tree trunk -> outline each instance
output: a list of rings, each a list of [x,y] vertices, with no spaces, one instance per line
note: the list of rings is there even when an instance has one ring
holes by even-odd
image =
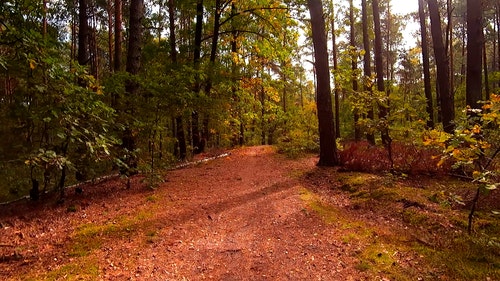
[[[372,0],[373,16],[374,24],[375,40],[374,44],[375,50],[375,65],[377,81],[377,90],[380,92],[385,93],[384,71],[383,67],[382,46],[382,41],[380,21],[379,2],[378,0]],[[382,142],[385,146],[390,145],[391,140],[389,135],[388,124],[389,113],[388,102],[379,101],[379,118],[381,123],[383,124],[381,128],[381,134]]]
[[[495,24],[496,28],[496,32],[497,36],[496,35],[497,46],[496,50],[497,52],[497,56],[494,62],[495,66],[495,71],[500,70],[500,3],[497,1],[495,4],[495,16],[496,21]],[[500,87],[500,80],[496,86],[496,87]]]
[[[214,23],[212,41],[208,73],[205,88],[205,95],[210,98],[210,94],[212,87],[212,79],[213,71],[215,63],[217,56],[219,35],[220,25],[220,21],[222,10],[222,5],[221,0],[216,0],[215,7]],[[207,111],[204,115],[202,133],[200,143],[200,152],[203,152],[205,150],[205,146],[210,139],[209,120],[209,115]]]
[[[487,51],[486,42],[483,40],[482,52],[483,56],[483,66],[484,78],[485,100],[489,100],[490,98],[490,92],[489,77],[488,64],[487,55]],[[484,39],[484,35],[483,33],[483,37]],[[494,54],[493,57],[494,59]]]
[[[199,70],[200,65],[201,53],[202,34],[203,22],[203,13],[204,9],[203,4],[203,0],[198,0],[196,7],[196,23],[195,27],[194,50],[194,62],[195,70]],[[193,110],[191,117],[192,119],[191,127],[192,135],[192,141],[193,153],[198,154],[202,152],[201,147],[201,138],[199,124],[199,115],[197,110]],[[201,85],[200,78],[198,74],[196,74],[195,89],[195,93],[199,96],[201,89]]]
[[[419,0],[419,12],[421,35],[422,61],[423,61],[424,86],[424,90],[426,99],[426,110],[428,115],[427,126],[429,128],[434,128],[434,113],[431,81],[430,70],[429,54],[429,50],[427,38],[427,32],[426,19],[424,9],[424,0]]]
[[[176,124],[175,136],[177,140],[177,145],[174,153],[180,160],[184,160],[186,158],[187,154],[186,139],[184,129],[184,123],[181,111],[175,118],[175,126]],[[169,24],[169,32],[170,50],[170,54],[172,63],[176,68],[177,62],[176,36],[175,31],[175,0],[168,0]]]
[[[127,56],[126,71],[130,74],[134,76],[138,74],[141,66],[142,30],[142,22],[144,14],[144,5],[143,0],[131,0],[130,5],[129,30],[129,35]],[[122,147],[128,151],[128,156],[125,163],[128,165],[128,174],[132,174],[136,173],[137,161],[134,151],[136,150],[136,137],[132,128],[132,123],[130,120],[126,120],[125,129],[122,138]],[[139,84],[135,81],[130,80],[126,82],[125,89],[128,96],[126,101],[124,112],[133,116],[134,112],[134,105],[131,101],[138,95],[139,89]]]
[[[350,35],[349,39],[350,43],[351,70],[351,76],[352,88],[353,92],[358,92],[359,88],[358,89],[357,70],[357,51],[355,33],[354,7],[353,0],[350,0],[349,3],[350,6],[349,11]],[[361,132],[359,128],[358,123],[360,117],[357,109],[354,109],[354,120],[355,140],[358,141],[361,139]]]
[[[333,1],[330,2],[332,16],[331,17],[331,25],[332,47],[332,56],[334,72],[334,75],[338,75],[338,55],[336,37],[336,32],[334,16]],[[334,120],[335,124],[335,134],[336,138],[340,138],[340,103],[339,99],[340,91],[338,81],[335,81],[334,86],[335,86],[334,93],[335,110],[334,114],[335,116]],[[301,106],[303,107],[302,95],[301,97]],[[355,126],[355,130],[357,129]]]
[[[109,70],[111,74],[114,70],[113,59],[113,14],[112,0],[107,0],[107,5],[106,10],[107,10],[108,30],[108,44],[109,64]]]
[[[80,65],[87,65],[90,59],[89,48],[89,43],[90,33],[88,21],[88,11],[87,0],[79,0],[79,11],[78,46],[78,51],[77,60]]]
[[[142,22],[144,13],[143,0],[131,0],[130,7],[129,32],[128,48],[127,57],[126,71],[131,74],[134,75],[138,74],[141,66],[141,59],[142,37]],[[136,91],[134,88],[134,93]]]
[[[449,64],[449,75],[450,83],[449,81],[450,92],[454,94],[455,88],[454,68],[454,64],[453,33],[453,21],[452,14],[453,10],[452,5],[452,0],[447,0],[447,14],[448,18],[447,27],[447,45],[446,45]]]
[[[42,25],[42,34],[43,38],[45,38],[47,34],[47,1],[49,0],[43,0],[43,9],[42,14],[43,12]]]
[[[466,79],[466,105],[473,109],[481,109],[481,104],[477,103],[482,99],[482,64],[483,42],[482,17],[482,4],[475,0],[467,0],[467,56]]]
[[[366,0],[362,0],[362,18],[363,40],[363,47],[365,51],[363,58],[364,73],[365,79],[371,79],[372,74],[371,69],[371,55],[370,42],[368,30],[368,17],[367,2]],[[367,119],[374,120],[373,104],[369,103],[369,108],[367,112]],[[375,135],[371,132],[367,132],[366,137],[368,142],[373,145],[375,144]],[[373,90],[372,86],[365,83],[365,91],[369,92],[370,95],[373,95]]]
[[[318,164],[320,166],[333,166],[338,164],[338,159],[336,151],[336,147],[334,127],[332,107],[330,83],[330,76],[328,58],[327,42],[326,38],[325,23],[323,16],[322,0],[309,0],[307,1],[310,14],[314,49],[315,62],[317,77],[317,85],[316,89],[317,95],[317,107],[319,124],[320,144],[320,158]]]
[[[237,108],[236,112],[237,116],[233,116],[239,120],[239,128],[237,129],[238,133],[233,142],[241,146],[244,144],[244,128],[242,108],[240,104],[240,99],[237,92],[238,90],[237,86],[238,80],[238,76],[237,78],[239,72],[238,65],[235,59],[233,59],[231,71],[232,75],[232,84],[231,88],[233,101],[237,104],[236,108]],[[231,21],[232,34],[231,41],[231,49],[232,57],[235,58],[238,54],[238,42],[237,44],[238,36],[238,32],[234,24],[234,21]],[[231,16],[233,20],[237,13],[237,9],[235,4],[233,1],[231,4]]]
[[[437,69],[437,80],[441,104],[442,120],[444,130],[448,133],[453,133],[454,129],[454,125],[453,123],[455,115],[454,110],[454,98],[453,94],[450,90],[449,83],[449,65],[443,40],[440,15],[437,0],[428,0],[428,5],[431,22],[431,30],[435,56]]]
[[[115,9],[114,30],[114,71],[117,72],[121,70],[122,66],[122,25],[123,20],[122,13],[122,0],[114,0]]]

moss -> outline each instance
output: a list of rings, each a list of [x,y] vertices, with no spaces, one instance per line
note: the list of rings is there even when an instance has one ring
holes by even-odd
[[[500,280],[500,252],[494,250],[488,243],[489,239],[474,237],[461,236],[451,241],[451,245],[447,248],[433,249],[423,245],[413,247],[426,260],[428,264],[434,264],[438,267],[442,267],[446,272],[446,276],[454,280]]]
[[[81,264],[75,263],[65,265],[55,270],[50,272],[42,279],[49,280],[94,280],[98,279],[99,275],[99,268],[98,264],[95,260],[94,262],[90,262]]]
[[[426,223],[429,219],[428,216],[412,208],[407,208],[409,209],[404,209],[402,213],[403,222],[407,223],[414,226],[421,226]]]
[[[159,197],[157,195],[153,194],[146,197],[146,199],[147,202],[153,202],[153,203],[158,201]]]
[[[332,224],[337,222],[341,219],[340,212],[334,207],[329,205],[322,202],[320,197],[316,194],[304,188],[302,188],[300,192],[300,196],[302,200],[306,202],[309,208],[320,216],[325,223]]]

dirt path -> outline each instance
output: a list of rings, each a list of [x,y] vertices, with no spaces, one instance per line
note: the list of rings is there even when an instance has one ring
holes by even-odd
[[[461,228],[453,225],[459,221],[454,210],[428,200],[434,181],[399,182],[393,178],[367,174],[338,173],[335,169],[322,169],[315,167],[318,158],[313,157],[291,160],[277,154],[270,146],[235,149],[230,156],[168,172],[163,176],[166,181],[154,190],[147,188],[142,177],[133,178],[131,189],[125,189],[125,181],[118,179],[86,187],[81,195],[70,189],[64,204],[21,202],[0,208],[0,280],[380,280],[500,280],[496,256],[484,256],[482,249],[474,259],[487,262],[472,263],[464,274],[462,258],[455,258],[457,244],[464,249],[459,254],[470,259],[471,250],[463,246]],[[476,275],[475,268],[482,268],[482,275]]]
[[[339,241],[339,234],[311,212],[301,198],[304,192],[298,178],[307,171],[313,169],[316,159],[312,158],[291,161],[275,154],[272,148],[263,146],[236,150],[229,157],[170,172],[165,175],[167,182],[155,190],[146,190],[136,178],[132,190],[123,190],[122,181],[116,181],[87,188],[80,198],[73,196],[62,207],[40,206],[33,210],[15,207],[2,209],[0,236],[1,251],[0,274],[10,280],[38,279],[109,280],[348,280],[364,279],[364,274],[354,269],[356,261],[350,253],[349,246]]]

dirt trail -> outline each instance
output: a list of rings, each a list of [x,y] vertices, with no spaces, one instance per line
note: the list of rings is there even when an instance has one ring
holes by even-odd
[[[132,190],[124,190],[122,181],[118,180],[85,189],[83,195],[70,197],[63,206],[45,206],[29,207],[16,205],[2,209],[0,236],[0,275],[9,280],[41,279],[106,280],[354,280],[365,279],[364,273],[354,269],[357,260],[349,252],[351,246],[340,242],[339,234],[310,211],[301,197],[303,189],[299,181],[300,176],[313,168],[317,159],[313,158],[292,161],[276,154],[271,147],[263,146],[236,150],[228,157],[166,173],[166,181],[157,190],[148,190],[135,178]]]

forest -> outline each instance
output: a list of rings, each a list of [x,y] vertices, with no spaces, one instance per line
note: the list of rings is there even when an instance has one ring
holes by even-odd
[[[0,6],[0,198],[2,207],[23,200],[37,203],[56,196],[58,204],[64,204],[70,188],[77,186],[75,193],[85,192],[81,187],[114,175],[130,191],[140,175],[145,193],[152,192],[169,180],[164,172],[223,151],[270,146],[286,157],[285,163],[319,155],[314,162],[319,167],[335,167],[336,171],[365,173],[388,176],[392,179],[431,181],[438,176],[466,184],[467,189],[429,195],[430,201],[446,197],[447,204],[461,206],[467,212],[463,227],[468,234],[474,233],[474,224],[491,226],[486,251],[496,257],[485,276],[494,278],[500,269],[499,205],[497,189],[500,181],[500,0],[418,0],[418,10],[407,14],[398,13],[391,0],[247,0],[5,0]],[[407,198],[403,208],[423,206],[412,198]],[[418,30],[409,36],[405,32],[408,25],[418,25]],[[487,218],[476,215],[487,207]]]

